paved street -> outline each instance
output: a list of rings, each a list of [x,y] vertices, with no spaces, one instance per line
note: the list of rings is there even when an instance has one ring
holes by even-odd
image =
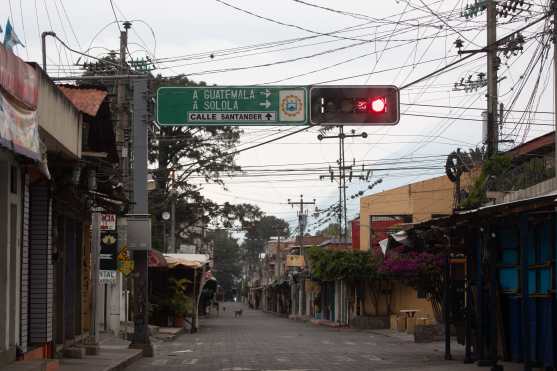
[[[410,337],[389,331],[360,331],[345,329],[338,330],[290,320],[258,311],[249,310],[241,304],[226,304],[226,312],[220,316],[203,320],[200,333],[182,335],[172,342],[161,342],[156,344],[156,357],[143,359],[131,366],[127,370],[165,370],[171,368],[181,369],[226,371],[281,370],[297,371],[306,370],[438,370],[477,370],[477,366],[461,364],[462,350],[460,346],[454,353],[457,361],[443,361],[443,343],[427,344],[414,344]],[[243,308],[243,317],[234,319],[233,310]]]

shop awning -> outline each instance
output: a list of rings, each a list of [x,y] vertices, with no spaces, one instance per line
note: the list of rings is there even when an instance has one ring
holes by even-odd
[[[175,268],[181,266],[189,268],[198,269],[209,263],[209,256],[205,254],[164,254],[164,257],[170,269]]]

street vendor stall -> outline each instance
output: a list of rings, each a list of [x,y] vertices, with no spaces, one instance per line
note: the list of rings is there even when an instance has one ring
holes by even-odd
[[[149,282],[151,302],[151,323],[155,325],[182,327],[188,322],[192,333],[198,330],[199,304],[203,288],[212,277],[207,274],[210,269],[209,256],[204,254],[164,254],[151,250],[149,258]]]

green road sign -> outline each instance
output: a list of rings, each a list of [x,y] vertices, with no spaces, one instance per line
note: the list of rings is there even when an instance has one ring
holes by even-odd
[[[251,125],[255,126],[270,125],[308,125],[308,96],[306,87],[286,86],[261,87],[239,86],[217,86],[215,87],[160,87],[157,92],[157,121],[159,125],[166,126]]]

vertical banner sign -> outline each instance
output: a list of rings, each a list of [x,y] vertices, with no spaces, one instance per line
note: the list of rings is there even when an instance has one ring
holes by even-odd
[[[101,214],[101,223],[100,227],[101,231],[100,267],[99,275],[100,283],[115,283],[116,279],[117,261],[118,251],[116,225],[116,214]]]

